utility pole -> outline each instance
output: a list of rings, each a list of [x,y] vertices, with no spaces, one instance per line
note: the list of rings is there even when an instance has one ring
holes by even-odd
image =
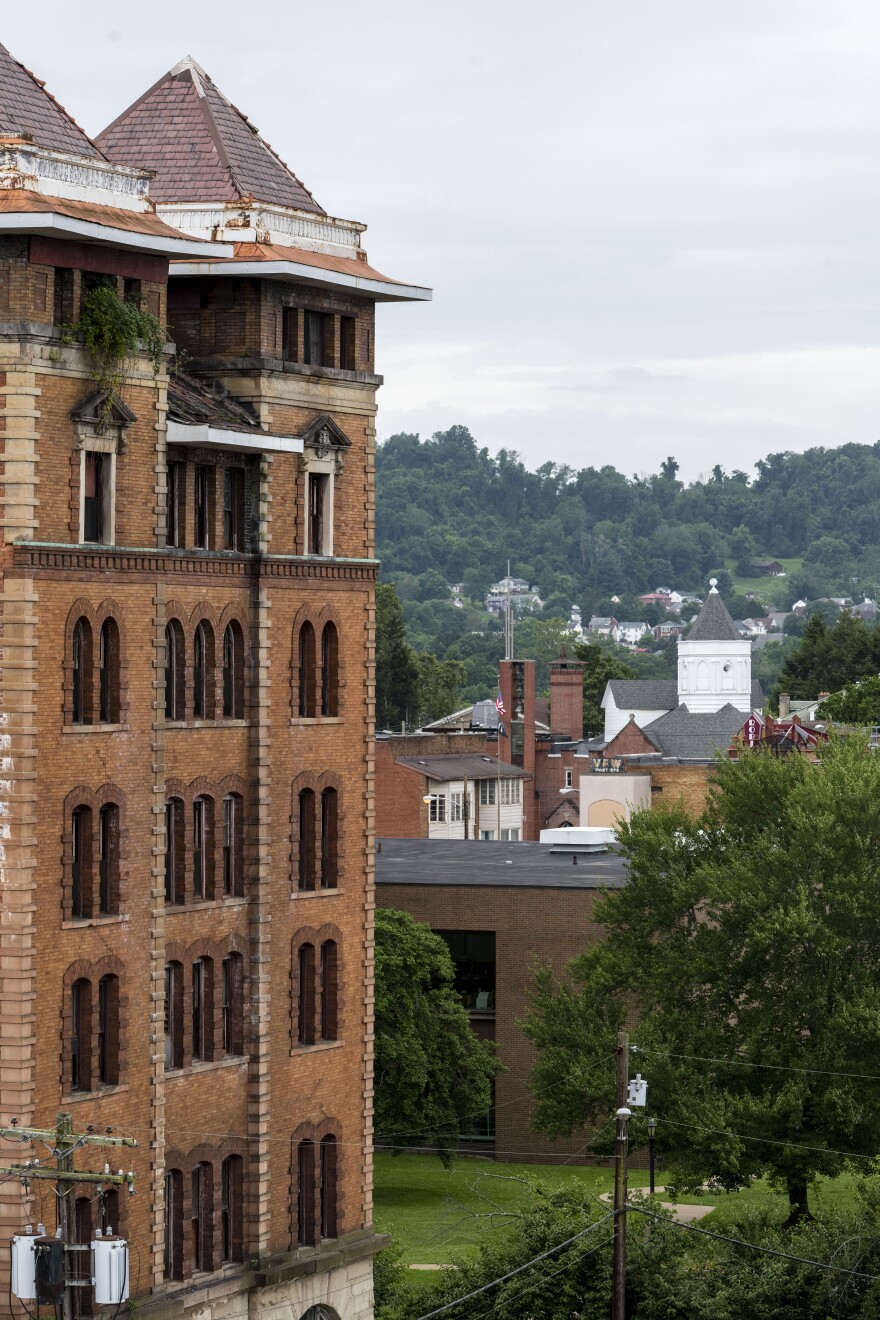
[[[17,1176],[25,1187],[35,1180],[54,1181],[57,1200],[57,1223],[65,1250],[65,1285],[62,1301],[62,1320],[73,1320],[73,1300],[70,1288],[74,1272],[67,1268],[69,1252],[90,1248],[71,1242],[74,1229],[73,1200],[77,1184],[88,1184],[127,1186],[130,1194],[134,1194],[134,1173],[111,1173],[108,1166],[104,1172],[77,1171],[74,1166],[75,1151],[83,1146],[120,1147],[138,1147],[137,1139],[112,1136],[109,1129],[99,1134],[90,1127],[86,1133],[77,1135],[73,1132],[72,1116],[68,1113],[59,1113],[55,1130],[20,1126],[14,1118],[10,1127],[0,1127],[0,1137],[23,1143],[43,1143],[49,1147],[51,1158],[57,1162],[55,1167],[44,1165],[37,1159],[28,1160],[22,1165],[0,1166],[0,1175]],[[81,1282],[91,1287],[89,1280]]]
[[[625,1320],[626,1229],[628,1120],[631,1114],[626,1105],[628,1090],[628,1075],[629,1037],[627,1032],[620,1031],[617,1038],[616,1057],[616,1140],[614,1202],[612,1320]]]

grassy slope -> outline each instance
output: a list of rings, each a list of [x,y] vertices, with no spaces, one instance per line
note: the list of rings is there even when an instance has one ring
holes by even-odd
[[[748,591],[753,591],[757,592],[766,591],[770,585],[778,581],[778,579],[761,575],[750,577],[743,577],[735,572],[735,559],[727,559],[725,565],[732,577],[737,592],[744,593]],[[781,558],[769,555],[762,555],[757,558],[776,558],[783,566],[789,578],[792,574],[800,569],[802,565],[802,558],[798,557],[788,558]]]
[[[555,1188],[578,1182],[598,1194],[612,1190],[611,1168],[507,1164],[486,1160],[456,1159],[447,1171],[434,1156],[380,1154],[375,1157],[375,1222],[380,1231],[387,1232],[402,1249],[404,1264],[450,1263],[457,1257],[472,1257],[486,1238],[506,1231],[504,1213],[515,1213],[528,1194],[520,1179],[525,1179]],[[713,1204],[718,1207],[711,1217],[711,1225],[725,1227],[747,1204],[771,1202],[778,1206],[780,1222],[787,1213],[786,1199],[762,1182],[743,1193],[680,1197],[683,1202]],[[821,1213],[823,1206],[853,1198],[853,1178],[847,1174],[833,1181],[823,1180],[812,1195],[813,1213]],[[629,1177],[631,1187],[647,1186],[647,1171],[631,1170]],[[419,1279],[431,1280],[429,1271]]]

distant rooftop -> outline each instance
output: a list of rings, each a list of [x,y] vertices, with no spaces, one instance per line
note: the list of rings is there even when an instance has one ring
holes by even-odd
[[[614,889],[623,887],[626,877],[625,863],[618,851],[592,854],[571,854],[553,851],[551,845],[532,842],[517,842],[411,839],[382,839],[375,858],[377,885],[440,886],[506,888]]]

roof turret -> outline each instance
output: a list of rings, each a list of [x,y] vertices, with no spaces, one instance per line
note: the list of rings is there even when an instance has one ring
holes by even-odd
[[[0,45],[0,135],[14,137],[25,135],[37,145],[47,149],[84,157],[103,159],[102,153],[62,106],[45,88],[45,84],[12,56],[5,46]]]
[[[717,589],[717,579],[713,578],[710,581],[710,590],[702,607],[685,637],[685,641],[738,641],[742,639]]]

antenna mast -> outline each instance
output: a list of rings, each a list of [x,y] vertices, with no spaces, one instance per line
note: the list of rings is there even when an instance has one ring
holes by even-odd
[[[505,659],[510,661],[513,657],[514,618],[511,603],[511,591],[510,562],[508,559],[507,564],[506,593],[504,624]]]

